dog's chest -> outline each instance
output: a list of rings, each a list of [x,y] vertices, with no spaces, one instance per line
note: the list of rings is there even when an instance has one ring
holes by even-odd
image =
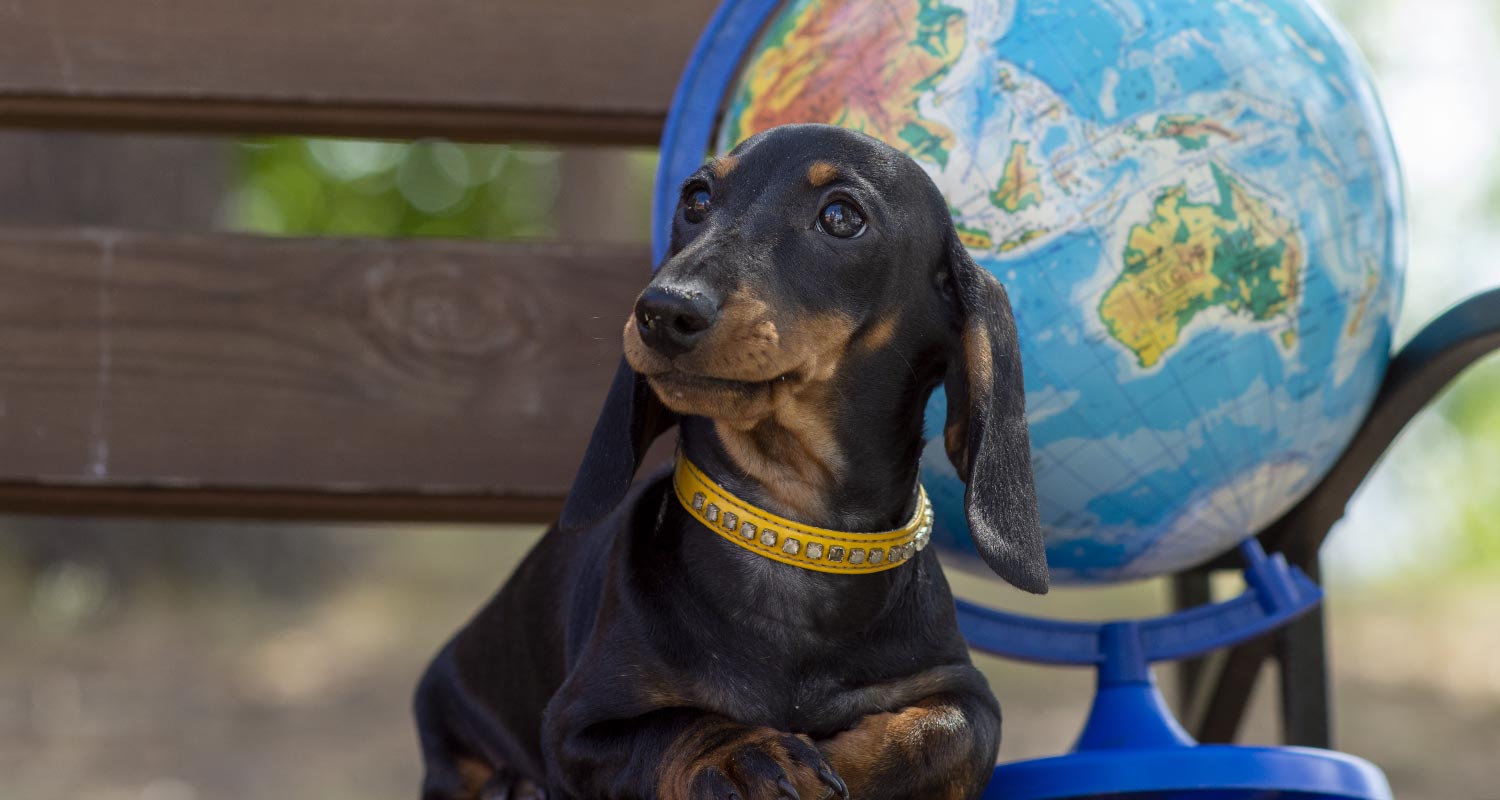
[[[691,679],[696,702],[742,722],[815,735],[834,733],[854,725],[862,715],[881,710],[860,702],[864,687],[885,683],[896,676],[883,674],[886,659],[871,656],[868,650],[845,641],[819,641],[819,636],[802,630],[788,630],[762,620],[758,625],[719,631],[718,641],[703,649]]]
[[[703,704],[730,718],[747,724],[762,725],[795,732],[813,734],[841,730],[853,723],[856,719],[844,719],[837,707],[845,705],[834,701],[840,690],[827,675],[806,679],[792,672],[773,669],[768,663],[765,670],[730,676],[721,672],[699,685],[704,691]]]

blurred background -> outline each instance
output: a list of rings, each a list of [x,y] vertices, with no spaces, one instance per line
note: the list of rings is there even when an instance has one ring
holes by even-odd
[[[264,523],[0,517],[0,793],[0,797],[167,800],[206,798],[377,798],[414,796],[420,770],[407,710],[411,688],[429,655],[501,582],[541,528],[485,526],[318,526]],[[655,153],[642,150],[566,149],[313,139],[226,140],[4,132],[0,137],[0,221],[13,224],[89,224],[270,234],[644,241]],[[1496,800],[1500,794],[1500,413],[1500,362],[1493,358],[1472,369],[1409,429],[1356,499],[1325,551],[1338,746],[1380,764],[1402,800]],[[1405,169],[1411,224],[1411,257],[1398,344],[1452,302],[1500,281],[1500,3],[1495,0],[1340,0],[1331,4],[1372,62]],[[1081,724],[1093,676],[982,660],[1008,716],[1003,760],[1066,750]],[[959,593],[1052,615],[1090,617],[1151,613],[1167,608],[1167,588],[1159,582],[1057,593],[1039,605],[958,574]],[[1244,741],[1275,742],[1274,681],[1263,679]]]

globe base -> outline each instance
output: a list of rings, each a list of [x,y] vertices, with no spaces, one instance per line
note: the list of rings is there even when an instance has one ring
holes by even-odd
[[[1098,687],[1087,722],[1072,754],[1003,765],[996,769],[984,797],[999,800],[1130,799],[1207,800],[1391,800],[1391,793],[1383,773],[1367,761],[1332,751],[1292,747],[1249,747],[1197,744],[1172,716],[1154,681],[1142,646],[1140,626],[1132,623],[1113,623],[1103,626],[1100,639],[1105,658],[1097,667]]]
[[[1165,749],[1119,749],[1103,751],[1081,751],[1061,756],[998,766],[983,797],[987,800],[1064,800],[1071,797],[1092,800],[1352,800],[1391,800],[1392,794],[1383,773],[1366,761],[1346,754],[1308,748],[1202,745]]]

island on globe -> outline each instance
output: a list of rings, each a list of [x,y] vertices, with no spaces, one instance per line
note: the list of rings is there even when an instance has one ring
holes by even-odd
[[[1359,426],[1387,365],[1404,264],[1400,180],[1389,137],[1360,57],[1321,10],[1303,0],[790,0],[777,9],[744,60],[715,143],[721,152],[758,131],[794,121],[832,123],[867,132],[913,156],[946,193],[957,232],[976,260],[1006,284],[1020,329],[1034,467],[1054,580],[1120,581],[1174,572],[1215,556],[1285,513],[1323,476]],[[937,540],[961,551],[968,545],[960,484],[940,444],[945,401],[940,391],[930,405],[923,477],[938,511]]]

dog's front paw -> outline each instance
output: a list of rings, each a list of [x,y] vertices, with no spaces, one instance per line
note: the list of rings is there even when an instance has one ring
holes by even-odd
[[[807,737],[789,734],[766,728],[745,728],[723,737],[667,774],[675,773],[676,780],[663,783],[674,783],[687,791],[663,792],[663,797],[703,800],[819,800],[836,796],[848,800],[849,794],[846,786]]]

